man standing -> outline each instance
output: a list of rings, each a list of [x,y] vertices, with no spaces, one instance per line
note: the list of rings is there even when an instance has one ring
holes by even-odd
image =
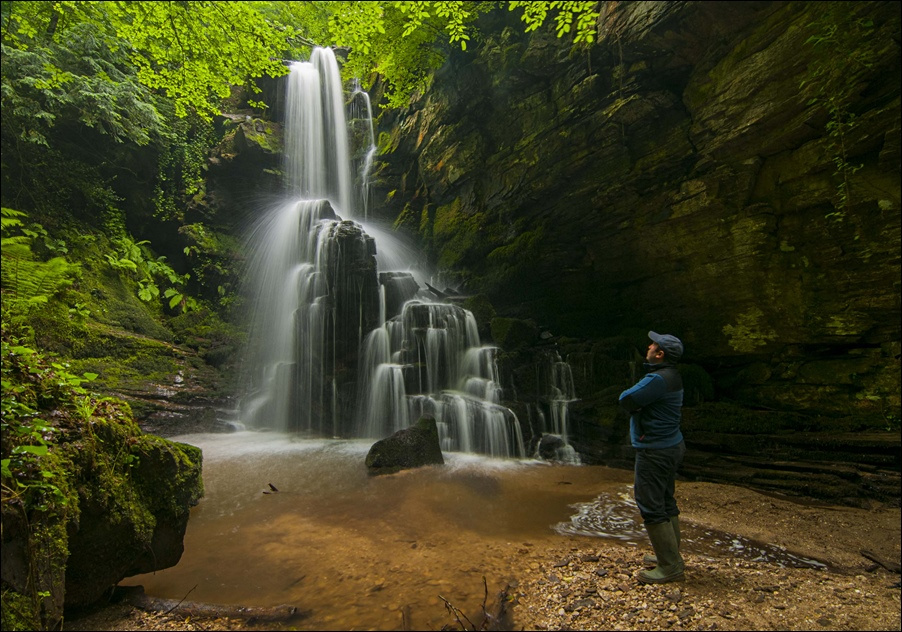
[[[639,581],[643,583],[664,583],[683,579],[684,563],[679,551],[680,536],[678,507],[674,498],[676,472],[686,451],[680,427],[683,390],[682,379],[675,365],[683,353],[683,344],[676,336],[649,331],[648,336],[652,341],[647,350],[645,367],[648,374],[631,388],[620,394],[619,405],[630,413],[630,436],[632,445],[636,449],[634,487],[635,498],[655,553],[655,558],[647,556],[647,561],[655,564],[653,570],[640,570]]]

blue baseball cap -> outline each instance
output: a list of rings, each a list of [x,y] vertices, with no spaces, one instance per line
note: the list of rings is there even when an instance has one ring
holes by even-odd
[[[659,334],[653,331],[648,331],[648,337],[660,347],[665,353],[668,358],[675,361],[681,357],[684,351],[683,343],[675,336],[668,334]]]

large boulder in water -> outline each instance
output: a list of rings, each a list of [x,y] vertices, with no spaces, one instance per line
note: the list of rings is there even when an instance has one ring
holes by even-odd
[[[537,444],[536,453],[539,457],[545,460],[553,460],[557,459],[559,451],[563,449],[566,445],[562,437],[558,435],[543,433]]]
[[[432,464],[445,464],[441,450],[436,422],[432,417],[424,416],[413,426],[403,429],[384,439],[377,441],[368,452],[365,462],[371,474],[385,474]]]

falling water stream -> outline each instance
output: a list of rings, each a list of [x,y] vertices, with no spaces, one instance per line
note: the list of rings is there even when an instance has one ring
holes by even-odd
[[[254,307],[242,383],[248,387],[237,417],[244,428],[296,432],[312,437],[380,439],[409,426],[426,413],[437,420],[443,450],[521,458],[528,456],[521,422],[505,402],[495,361],[496,347],[482,344],[474,315],[457,303],[440,301],[429,289],[419,254],[391,231],[369,220],[369,172],[375,153],[370,98],[355,84],[346,110],[338,67],[331,50],[316,48],[309,62],[293,62],[287,82],[284,161],[289,200],[263,213],[249,236],[248,290]],[[556,421],[569,400],[560,396],[547,402]]]
[[[286,99],[285,168],[290,200],[263,212],[249,237],[248,289],[254,307],[242,382],[247,389],[237,410],[236,433],[175,437],[203,449],[205,496],[191,512],[182,559],[176,567],[126,580],[122,585],[143,585],[150,596],[244,606],[294,605],[310,615],[290,624],[294,630],[438,629],[449,622],[443,599],[477,619],[486,583],[491,595],[513,580],[532,547],[562,536],[593,536],[632,543],[644,538],[635,507],[629,500],[631,472],[600,467],[566,465],[580,462],[568,444],[567,404],[575,398],[569,366],[554,354],[538,369],[546,407],[528,402],[529,424],[560,439],[554,464],[529,457],[521,421],[505,403],[517,397],[502,390],[493,346],[481,343],[473,315],[455,302],[442,302],[424,291],[430,275],[416,250],[369,218],[368,172],[375,153],[369,99],[357,86],[351,93],[352,144],[337,65],[330,49],[315,49],[309,62],[292,63]],[[446,463],[386,476],[368,477],[363,460],[373,441],[408,426],[425,413],[436,418]]]

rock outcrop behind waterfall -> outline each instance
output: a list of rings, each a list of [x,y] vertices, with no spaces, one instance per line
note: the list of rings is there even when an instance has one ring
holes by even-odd
[[[761,411],[775,434],[877,431],[898,454],[900,406],[900,7],[898,3],[605,3],[596,46],[573,49],[549,31],[524,36],[521,25],[500,15],[486,20],[479,51],[455,54],[438,73],[432,88],[404,110],[382,113],[374,206],[421,242],[442,270],[471,293],[485,292],[501,316],[529,319],[570,340],[562,347],[579,366],[573,440],[586,452],[597,454],[622,443],[624,424],[612,405],[630,375],[648,328],[676,333],[684,340],[699,432],[758,432],[757,415],[733,414],[704,402],[736,402]],[[782,458],[790,460],[831,453],[806,448]],[[896,459],[874,467],[899,471]]]

